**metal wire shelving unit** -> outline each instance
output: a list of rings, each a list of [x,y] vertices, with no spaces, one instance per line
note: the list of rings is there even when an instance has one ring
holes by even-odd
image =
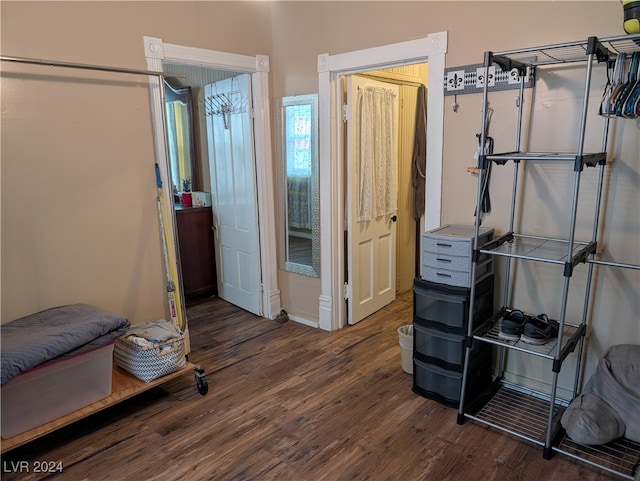
[[[638,265],[596,259],[599,219],[607,152],[610,118],[605,118],[601,152],[584,153],[589,94],[594,63],[613,62],[620,53],[628,54],[640,51],[640,34],[602,38],[591,37],[581,41],[493,53],[485,52],[484,61],[485,77],[490,66],[495,64],[504,71],[518,70],[521,81],[519,90],[516,147],[515,152],[479,154],[477,206],[481,205],[486,173],[492,162],[498,165],[513,164],[513,179],[509,228],[507,233],[483,245],[477,245],[481,215],[476,215],[469,316],[474,313],[475,265],[479,257],[494,256],[504,257],[504,297],[502,306],[488,322],[476,329],[469,323],[458,417],[458,424],[470,419],[543,447],[543,458],[549,459],[553,452],[558,452],[632,481],[640,467],[640,444],[621,438],[603,446],[584,446],[574,442],[565,434],[560,424],[560,417],[570,402],[557,396],[559,374],[565,359],[575,351],[577,356],[572,399],[579,394],[583,364],[584,347],[594,266],[599,265],[617,268],[640,269]],[[557,66],[570,63],[581,63],[585,65],[584,97],[579,127],[579,136],[575,152],[520,152],[525,79],[535,73],[537,67]],[[541,346],[534,346],[518,341],[506,341],[499,337],[501,322],[511,299],[511,265],[517,261],[556,264],[562,268],[564,278],[557,339]],[[574,177],[568,239],[562,239],[528,235],[514,232],[520,163],[537,161],[559,162],[574,168]],[[499,352],[495,394],[481,407],[465,405],[464,393],[469,373],[470,348],[478,342],[491,343]],[[505,353],[509,350],[547,359],[551,364],[550,392],[538,392],[503,379]],[[582,241],[575,240],[576,221],[581,178],[584,168],[598,168],[598,181],[591,239]],[[582,319],[579,324],[571,324],[565,320],[570,281],[577,267],[587,270]],[[486,82],[483,91],[482,126],[486,125],[488,113],[488,86]],[[485,146],[487,134],[483,128],[480,135],[480,145]]]

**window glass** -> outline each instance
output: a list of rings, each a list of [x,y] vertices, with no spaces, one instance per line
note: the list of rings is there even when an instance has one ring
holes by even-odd
[[[311,177],[312,171],[312,106],[308,104],[288,106],[285,110],[286,157],[287,173],[288,176]]]

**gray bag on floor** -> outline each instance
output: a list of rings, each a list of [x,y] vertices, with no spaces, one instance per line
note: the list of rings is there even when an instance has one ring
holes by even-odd
[[[589,380],[584,389],[583,394],[574,399],[561,418],[562,425],[573,441],[588,445],[604,444],[622,436],[636,442],[640,442],[640,345],[618,345],[611,347],[600,360],[596,371]]]

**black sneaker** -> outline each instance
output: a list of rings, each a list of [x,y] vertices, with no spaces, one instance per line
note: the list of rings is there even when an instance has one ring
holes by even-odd
[[[506,311],[506,312],[502,319],[500,331],[498,337],[501,339],[511,341],[517,341],[519,340],[524,329],[525,324],[529,317],[519,310]]]
[[[540,314],[539,316],[529,318],[524,326],[524,331],[520,338],[523,342],[536,345],[541,345],[546,343],[552,339],[557,338],[559,327],[558,322],[548,318],[547,314]]]

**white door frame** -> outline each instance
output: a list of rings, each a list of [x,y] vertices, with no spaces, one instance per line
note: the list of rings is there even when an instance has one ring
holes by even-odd
[[[344,143],[341,106],[342,102],[342,90],[340,76],[365,71],[403,65],[429,62],[429,81],[427,111],[427,154],[424,229],[428,230],[440,226],[444,107],[444,72],[447,47],[447,31],[428,35],[424,38],[335,55],[323,54],[318,56],[319,90],[319,139],[320,191],[323,196],[320,212],[320,259],[321,294],[319,300],[319,327],[329,331],[343,328],[346,323],[346,307],[343,294],[344,284],[344,171],[342,163]]]
[[[273,174],[274,170],[271,145],[271,140],[268,75],[270,70],[269,57],[264,55],[248,56],[164,43],[161,38],[143,36],[148,69],[155,71],[163,71],[163,62],[194,65],[199,67],[247,73],[251,73],[253,107],[254,111],[254,132],[260,252],[261,262],[262,303],[263,316],[272,319],[281,311],[281,301],[277,278],[277,261],[275,221],[275,201],[271,194],[274,183]],[[163,126],[163,115],[158,78],[150,79],[152,87],[151,92],[153,100],[151,105],[153,126]],[[166,176],[167,159],[163,133],[156,130],[154,137],[157,161]],[[164,185],[165,195],[170,197],[169,185]]]

